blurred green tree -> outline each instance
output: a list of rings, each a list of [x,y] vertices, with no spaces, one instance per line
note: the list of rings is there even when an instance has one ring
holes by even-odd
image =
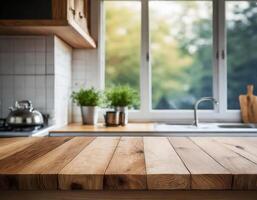
[[[171,22],[168,18],[164,18],[158,15],[154,10],[150,10],[151,25],[150,29],[152,61],[152,96],[153,108],[162,109],[192,109],[194,101],[203,96],[213,96],[212,76],[213,72],[212,65],[212,57],[213,53],[212,44],[212,17],[196,17],[201,14],[201,9],[206,9],[208,14],[212,12],[212,6],[209,2],[200,6],[196,1],[189,1],[176,17],[173,12],[168,16],[171,18],[175,16],[176,20]],[[109,2],[105,3],[106,15],[106,85],[108,89],[111,85],[124,84],[128,84],[139,91],[140,87],[140,62],[141,34],[140,11],[137,9],[131,9],[131,6],[116,6],[121,2]],[[252,83],[257,86],[257,57],[255,52],[257,47],[257,6],[256,2],[244,2],[243,6],[240,6],[240,2],[235,2],[233,8],[228,11],[235,17],[227,20],[228,82],[228,108],[233,109],[239,109],[238,99],[238,95],[245,92],[245,88],[247,84]],[[195,17],[191,23],[190,28],[186,21],[181,20],[185,14],[194,12]],[[205,109],[213,108],[211,104],[205,104],[200,108]],[[170,29],[176,25],[177,34],[172,34]]]

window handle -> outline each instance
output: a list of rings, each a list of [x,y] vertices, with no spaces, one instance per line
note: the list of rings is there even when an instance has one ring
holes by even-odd
[[[222,59],[225,59],[225,52],[226,51],[222,50]]]
[[[147,52],[146,57],[146,61],[149,62],[150,58],[149,52]]]
[[[216,58],[218,61],[219,57],[219,51],[217,51],[216,54]]]

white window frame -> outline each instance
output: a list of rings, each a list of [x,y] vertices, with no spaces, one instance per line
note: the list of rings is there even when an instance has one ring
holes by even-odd
[[[240,122],[240,110],[227,110],[227,74],[226,51],[226,43],[225,2],[229,0],[209,0],[213,2],[213,97],[217,99],[219,103],[214,110],[199,110],[199,118],[201,121],[212,122]],[[141,122],[139,121],[160,122],[185,123],[193,121],[193,110],[152,110],[152,87],[151,78],[152,74],[151,69],[150,41],[149,22],[149,9],[148,4],[150,0],[133,0],[136,1],[141,1],[141,57],[140,80],[140,101],[141,103],[140,110],[134,111],[130,111],[130,121]],[[102,11],[101,15],[100,26],[105,27],[105,20],[104,9],[100,9]],[[104,42],[105,28],[100,28],[102,30],[100,37],[101,46],[104,48]],[[103,2],[109,0],[100,0],[100,6],[103,8]],[[102,83],[104,86],[105,80],[103,77]],[[105,70],[105,66],[100,67]],[[241,0],[233,0],[237,2]],[[104,66],[105,62],[101,62]]]

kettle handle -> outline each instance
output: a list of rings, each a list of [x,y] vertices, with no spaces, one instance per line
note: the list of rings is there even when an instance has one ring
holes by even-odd
[[[16,102],[18,106],[23,105],[27,105],[27,107],[29,110],[33,110],[32,103],[31,101],[27,100],[24,100]]]

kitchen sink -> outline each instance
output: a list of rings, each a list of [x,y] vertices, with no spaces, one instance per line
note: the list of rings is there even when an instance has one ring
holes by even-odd
[[[197,127],[193,125],[189,125],[183,124],[184,125],[170,124],[155,124],[155,130],[159,132],[180,133],[197,133],[195,134],[202,133],[207,133],[205,134],[211,133],[215,133],[220,134],[218,133],[231,134],[245,134],[243,133],[256,134],[257,136],[257,124],[252,124],[232,123],[200,123],[198,127]]]
[[[257,126],[254,124],[222,124],[217,126],[220,128],[230,128],[234,129],[237,128],[242,129],[240,128],[246,129],[250,129],[257,128]]]

